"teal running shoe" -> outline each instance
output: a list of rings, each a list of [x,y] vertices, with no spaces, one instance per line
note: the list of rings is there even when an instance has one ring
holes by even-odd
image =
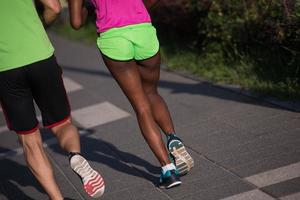
[[[183,143],[175,134],[172,134],[167,136],[167,146],[170,154],[173,159],[174,163],[175,164],[180,175],[184,175],[188,173],[194,166],[194,161],[193,159],[187,151]]]
[[[159,187],[162,188],[168,189],[171,188],[181,185],[183,183],[180,180],[178,171],[174,169],[175,170],[169,170],[164,174],[162,170],[159,183]]]

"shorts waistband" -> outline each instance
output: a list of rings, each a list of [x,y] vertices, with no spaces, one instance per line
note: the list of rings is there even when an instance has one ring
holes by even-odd
[[[125,30],[135,28],[147,27],[151,27],[152,25],[152,23],[147,22],[145,23],[134,24],[118,27],[112,28],[104,32],[98,33],[98,36],[100,36],[107,33],[112,33],[116,31]]]

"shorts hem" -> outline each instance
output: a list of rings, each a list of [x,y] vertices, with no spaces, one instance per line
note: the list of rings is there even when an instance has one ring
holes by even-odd
[[[140,59],[134,58],[134,60],[138,61],[142,61],[152,58],[158,54],[160,50],[160,48],[158,48],[158,50],[151,56],[144,58]]]
[[[53,128],[62,124],[68,120],[69,120],[71,116],[69,114],[67,117],[62,120],[59,121],[49,125],[45,125],[44,127],[48,129],[49,129]]]
[[[134,60],[134,58],[124,58],[126,59],[112,58],[113,57],[106,55],[108,54],[103,53],[100,49],[101,54],[107,58],[113,60],[113,61],[124,62],[128,62]]]
[[[39,125],[36,125],[35,128],[32,129],[27,131],[17,131],[15,132],[19,135],[27,135],[31,134],[35,132],[39,129]]]

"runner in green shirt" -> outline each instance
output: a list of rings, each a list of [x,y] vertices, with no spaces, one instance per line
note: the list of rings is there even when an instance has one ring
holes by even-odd
[[[36,11],[34,7],[33,1],[25,0],[20,1],[12,0],[1,0],[0,7],[0,22],[1,26],[0,35],[0,71],[4,71],[20,67],[48,58],[53,55],[54,50],[49,40],[41,22]]]
[[[0,7],[0,101],[6,120],[8,128],[17,133],[21,144],[23,148],[26,161],[29,168],[45,190],[51,200],[62,200],[63,197],[57,184],[54,177],[52,168],[43,147],[39,129],[39,123],[37,119],[33,101],[34,100],[38,106],[41,112],[44,128],[50,128],[58,140],[58,142],[62,149],[69,153],[70,165],[73,170],[81,177],[85,191],[92,197],[98,197],[102,195],[104,191],[104,182],[101,176],[98,172],[91,168],[87,161],[80,153],[80,144],[78,131],[71,122],[70,109],[62,78],[62,69],[59,67],[53,54],[54,50],[49,40],[37,13],[34,4],[32,0],[0,0]],[[58,0],[40,0],[44,7],[43,20],[46,24],[53,22],[60,10],[60,5]]]

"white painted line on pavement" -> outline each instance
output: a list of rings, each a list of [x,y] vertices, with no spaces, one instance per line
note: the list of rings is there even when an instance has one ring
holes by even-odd
[[[67,93],[75,92],[75,91],[83,89],[83,86],[78,83],[67,77],[63,77],[63,79],[65,87]]]
[[[300,198],[300,192],[296,193],[286,196],[280,198],[280,200],[299,200]]]
[[[221,199],[222,200],[274,200],[274,198],[263,192],[259,190],[252,190],[250,191],[249,191],[235,195]]]
[[[76,110],[72,113],[72,117],[81,125],[85,128],[90,128],[110,122],[130,116],[130,114],[126,112],[112,104],[108,102],[105,102],[93,105]]]
[[[258,174],[245,178],[245,179],[258,187],[263,187],[267,186],[281,182],[289,180],[295,178],[300,177],[300,162],[298,162],[293,164],[275,169]]]

